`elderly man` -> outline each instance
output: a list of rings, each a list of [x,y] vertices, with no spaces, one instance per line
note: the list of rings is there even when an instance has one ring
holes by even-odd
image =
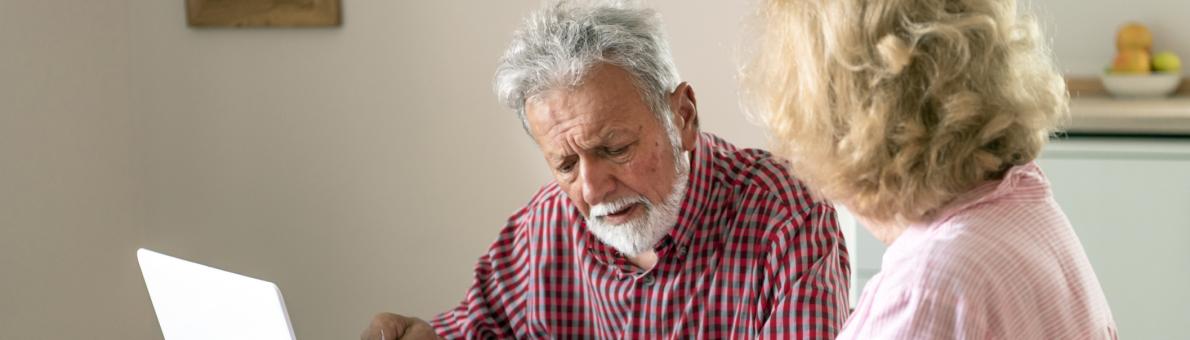
[[[473,284],[460,304],[428,322],[391,313],[378,313],[360,339],[461,338],[833,338],[847,316],[848,258],[832,206],[811,196],[781,163],[762,150],[737,148],[712,135],[699,132],[695,93],[689,84],[680,82],[655,13],[623,5],[561,4],[548,6],[529,18],[508,49],[495,78],[500,99],[515,110],[552,169],[555,180],[545,186],[513,216],[475,267]]]

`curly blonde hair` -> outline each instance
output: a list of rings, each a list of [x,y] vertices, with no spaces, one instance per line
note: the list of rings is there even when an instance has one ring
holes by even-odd
[[[751,59],[742,69],[745,105],[751,116],[767,127],[774,151],[790,161],[797,175],[819,194],[847,205],[852,211],[871,221],[900,224],[927,221],[932,213],[981,182],[1001,178],[1008,168],[1033,161],[1051,134],[1068,118],[1068,94],[1033,17],[1018,15],[1015,0],[770,0],[762,2]]]

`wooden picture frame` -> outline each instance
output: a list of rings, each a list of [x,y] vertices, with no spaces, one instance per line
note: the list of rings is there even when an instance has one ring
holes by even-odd
[[[341,25],[341,0],[185,0],[188,25],[194,27],[324,27]]]

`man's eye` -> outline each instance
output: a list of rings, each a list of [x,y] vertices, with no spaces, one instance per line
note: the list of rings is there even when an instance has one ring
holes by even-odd
[[[568,173],[572,171],[574,167],[574,162],[565,162],[557,167],[557,171],[560,173]]]
[[[609,148],[605,150],[605,153],[610,156],[618,156],[623,154],[627,151],[628,147],[629,146],[623,146],[625,147],[615,148]]]

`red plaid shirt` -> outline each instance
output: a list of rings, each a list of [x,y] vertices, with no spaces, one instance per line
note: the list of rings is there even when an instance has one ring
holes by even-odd
[[[762,150],[739,149],[712,135],[703,133],[690,165],[689,190],[684,198],[676,227],[655,246],[659,261],[652,270],[642,271],[587,231],[584,218],[555,182],[544,186],[526,206],[512,216],[486,254],[479,259],[473,285],[459,306],[434,318],[430,324],[444,338],[774,338],[833,339],[847,317],[849,268],[842,232],[837,228],[835,211],[829,204],[812,198],[802,184],[791,177],[784,165]]]

